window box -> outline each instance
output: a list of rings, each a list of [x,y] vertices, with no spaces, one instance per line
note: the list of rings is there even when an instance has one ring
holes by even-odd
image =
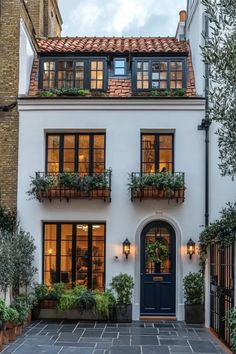
[[[185,192],[184,173],[177,173],[161,172],[156,173],[131,173],[128,186],[131,193],[131,202],[135,199],[139,199],[140,201],[144,199],[172,200],[176,200],[176,202],[184,202]]]
[[[111,170],[107,170],[103,173],[95,173],[87,175],[82,176],[77,173],[66,172],[62,173],[55,173],[51,172],[47,173],[41,172],[36,172],[36,176],[31,180],[31,188],[28,192],[28,194],[39,200],[41,202],[47,198],[50,202],[54,199],[65,199],[69,202],[69,199],[102,199],[105,201],[111,201]]]

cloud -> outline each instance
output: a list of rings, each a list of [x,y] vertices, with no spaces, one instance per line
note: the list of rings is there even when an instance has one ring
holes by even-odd
[[[174,36],[178,21],[178,12],[186,7],[186,0],[85,0],[60,0],[60,6],[64,23],[63,31],[63,35],[74,36],[134,36]]]

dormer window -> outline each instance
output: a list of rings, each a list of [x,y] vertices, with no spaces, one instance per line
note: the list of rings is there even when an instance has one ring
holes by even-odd
[[[63,89],[73,88],[93,90],[103,90],[105,89],[104,85],[105,69],[106,64],[104,59],[88,59],[82,58],[80,59],[76,59],[70,60],[60,59],[50,60],[44,59],[41,66],[41,70],[40,88],[45,90],[54,89]]]
[[[184,74],[185,62],[182,58],[180,60],[176,59],[136,59],[134,62],[134,77],[135,79],[133,84],[135,89],[139,91],[162,90],[166,90],[166,91],[184,88],[186,87],[186,79]]]
[[[114,61],[114,75],[117,76],[122,76],[126,75],[126,59],[124,58],[115,58]]]

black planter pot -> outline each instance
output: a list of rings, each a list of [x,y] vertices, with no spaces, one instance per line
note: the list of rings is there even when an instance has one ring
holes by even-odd
[[[128,323],[132,322],[132,304],[127,304],[129,305],[123,304],[117,304],[115,308],[116,317],[116,321],[119,322],[124,323]]]
[[[204,306],[200,304],[201,305],[189,305],[185,304],[185,321],[186,323],[195,324],[200,324],[204,323],[205,316],[204,315]]]

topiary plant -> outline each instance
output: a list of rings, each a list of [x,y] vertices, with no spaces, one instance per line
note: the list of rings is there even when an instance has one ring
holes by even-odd
[[[134,286],[133,277],[126,274],[119,273],[121,274],[118,275],[113,277],[111,282],[110,284],[112,289],[115,291],[116,295],[116,300],[118,304],[127,304],[125,305],[131,304],[131,300],[132,292]]]
[[[185,276],[183,280],[184,290],[184,294],[187,306],[188,305],[198,305],[203,304],[204,287],[204,283],[202,274],[200,272],[196,273],[192,273],[190,272],[189,274]]]

